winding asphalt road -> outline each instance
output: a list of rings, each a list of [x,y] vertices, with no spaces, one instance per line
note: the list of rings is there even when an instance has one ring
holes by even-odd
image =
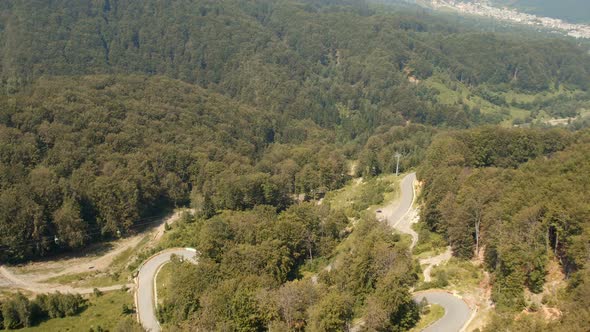
[[[161,328],[156,318],[155,307],[157,295],[155,291],[155,284],[156,276],[162,266],[171,260],[172,255],[179,256],[196,264],[196,250],[191,248],[177,248],[163,251],[151,257],[143,263],[139,270],[137,278],[137,286],[135,296],[137,309],[138,319],[145,330],[152,332],[160,332]]]
[[[161,267],[170,261],[172,255],[177,255],[196,263],[196,250],[189,248],[179,248],[164,251],[152,256],[140,267],[137,279],[136,300],[138,318],[143,327],[148,331],[159,332],[161,328],[157,320],[155,310],[156,299],[155,284],[156,276]],[[414,300],[418,302],[425,298],[431,303],[440,304],[446,312],[443,317],[425,329],[426,332],[454,332],[461,331],[471,316],[471,309],[463,300],[447,292],[438,290],[433,290],[414,293]],[[417,234],[411,228],[411,221],[408,215],[412,208],[414,200],[414,183],[416,179],[415,173],[410,173],[403,178],[401,184],[401,198],[397,207],[391,206],[384,208],[380,214],[381,219],[385,218],[390,226],[402,232],[412,236],[412,248],[417,240]]]
[[[381,215],[378,214],[378,218],[382,220],[386,220],[391,227],[403,233],[410,235],[412,239],[410,250],[415,246],[418,240],[418,235],[412,228],[412,220],[414,216],[410,215],[414,200],[414,188],[413,186],[416,179],[415,173],[410,173],[403,178],[400,185],[401,187],[401,197],[399,201],[395,201],[381,210]]]
[[[416,179],[416,173],[411,173],[403,177],[401,184],[401,197],[399,205],[395,211],[386,218],[390,221],[392,227],[397,228],[397,227],[411,208],[413,204],[414,198],[414,190],[413,186]]]
[[[461,331],[471,316],[471,311],[464,301],[444,291],[426,291],[422,292],[414,293],[414,301],[419,302],[425,297],[430,304],[436,304],[440,305],[444,308],[445,312],[443,317],[422,331],[425,332],[452,332]]]
[[[145,246],[153,245],[163,234],[167,225],[171,225],[179,219],[184,211],[193,212],[192,209],[177,211],[171,215],[161,218],[152,219],[149,223],[155,222],[155,227],[151,227],[131,237],[125,238],[111,243],[113,248],[99,255],[97,250],[89,249],[82,255],[35,262],[27,265],[28,272],[15,273],[9,266],[0,265],[0,290],[3,288],[20,289],[39,294],[59,292],[64,293],[89,294],[94,292],[95,287],[87,288],[75,287],[67,284],[53,283],[47,280],[66,275],[75,275],[89,272],[90,270],[103,273],[107,271],[117,257],[124,252],[136,248],[146,236],[152,237]],[[118,290],[124,288],[134,288],[136,284],[121,284],[97,288],[104,292]]]
[[[471,315],[471,310],[467,304],[459,298],[445,291],[435,290],[414,293],[414,299],[417,303],[425,297],[429,303],[434,303],[440,305],[444,308],[445,312],[444,316],[424,330],[428,332],[457,332],[462,330],[468,321]],[[403,178],[401,182],[401,198],[397,207],[393,211],[390,206],[383,209],[381,219],[385,218],[389,225],[401,232],[412,236],[412,241],[411,248],[415,245],[418,239],[418,235],[411,227],[412,222],[408,215],[411,210],[414,200],[414,183],[416,179],[415,173],[410,173]]]

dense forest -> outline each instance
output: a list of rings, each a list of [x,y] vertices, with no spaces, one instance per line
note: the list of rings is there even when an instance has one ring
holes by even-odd
[[[1,260],[16,260],[44,254],[55,249],[80,247],[93,239],[124,234],[163,207],[184,205],[192,201],[209,216],[221,209],[247,209],[259,204],[270,204],[281,210],[287,207],[293,194],[316,195],[344,184],[348,172],[345,160],[361,157],[360,174],[375,175],[392,170],[394,149],[405,154],[403,168],[418,164],[435,130],[415,125],[401,129],[410,122],[431,126],[463,128],[502,120],[470,106],[439,104],[434,90],[408,81],[408,75],[421,79],[441,71],[460,84],[539,92],[562,84],[584,90],[589,86],[590,59],[581,47],[563,40],[525,39],[509,34],[483,34],[419,12],[382,12],[362,2],[196,1],[177,1],[172,3],[123,1],[4,1],[0,6],[2,55],[0,73],[4,94],[0,97],[2,142],[0,227],[3,231]]]
[[[244,209],[267,203],[283,210],[289,203],[291,194],[333,189],[341,185],[346,178],[344,154],[333,146],[334,137],[311,123],[295,120],[287,130],[274,133],[276,118],[272,114],[240,105],[224,97],[191,85],[163,78],[130,77],[122,79],[92,76],[87,78],[40,80],[27,97],[6,100],[0,129],[2,162],[1,205],[3,245],[7,247],[0,255],[3,260],[14,260],[44,253],[55,247],[80,247],[95,237],[125,234],[136,226],[150,222],[142,219],[156,213],[153,208],[186,205],[192,199],[195,206],[206,213],[220,209]]]
[[[447,236],[456,256],[470,259],[483,254],[486,268],[493,274],[492,298],[499,312],[521,311],[525,306],[524,289],[536,294],[543,291],[549,259],[558,260],[569,282],[568,291],[565,297],[563,322],[543,328],[561,330],[578,330],[590,323],[590,315],[584,302],[588,300],[590,233],[590,204],[588,197],[590,166],[590,138],[588,130],[573,135],[563,130],[540,131],[536,130],[512,130],[489,127],[475,130],[447,133],[436,137],[420,170],[420,176],[424,181],[422,218],[431,229]]]
[[[159,319],[171,329],[214,331],[338,331],[350,329],[360,318],[367,331],[404,331],[416,325],[423,307],[413,302],[409,289],[419,282],[420,268],[407,241],[366,212],[369,205],[381,204],[385,184],[360,193],[364,202],[343,210],[316,201],[361,175],[367,182],[396,170],[396,153],[401,153],[401,171],[417,169],[422,185],[420,221],[452,246],[454,256],[464,260],[480,257],[491,276],[492,298],[498,313],[489,329],[521,329],[527,320],[512,322],[513,314],[526,307],[526,293],[542,293],[550,262],[556,262],[567,278],[567,293],[558,298],[563,317],[552,323],[539,322],[540,329],[573,330],[588,325],[590,209],[588,198],[590,166],[590,120],[581,119],[567,128],[549,129],[546,124],[531,128],[508,128],[516,110],[574,118],[590,104],[590,57],[584,45],[538,34],[490,33],[406,6],[403,11],[356,0],[181,0],[177,1],[83,0],[5,0],[0,6],[0,263],[17,263],[78,249],[94,242],[129,236],[160,219],[165,210],[191,206],[196,213],[185,215],[153,250],[176,246],[192,246],[200,252],[198,266],[175,259],[171,265],[173,290],[158,308]],[[52,317],[75,315],[87,304],[82,298],[58,294],[30,300],[20,294],[1,303],[0,322],[9,328],[27,326]],[[500,108],[500,113],[481,109],[482,102]]]
[[[255,106],[283,113],[296,118],[309,118],[323,126],[331,126],[344,121],[343,110],[356,127],[349,135],[352,139],[375,126],[394,124],[406,119],[437,125],[467,126],[474,123],[494,121],[459,107],[451,109],[432,104],[434,91],[407,83],[407,74],[423,80],[437,71],[447,72],[454,80],[472,85],[504,86],[525,91],[542,91],[561,84],[587,89],[590,84],[590,66],[585,49],[562,39],[522,38],[514,34],[480,33],[419,12],[380,14],[361,1],[202,1],[186,0],[167,3],[156,1],[73,1],[61,0],[41,4],[34,1],[6,1],[0,6],[3,27],[0,31],[0,41],[4,50],[0,64],[0,77],[6,92],[14,92],[42,75],[71,75],[105,73],[139,73],[164,75],[207,87]]]
[[[202,330],[257,331],[266,330],[293,331],[342,331],[351,328],[354,317],[362,316],[368,329],[376,331],[401,331],[413,326],[418,319],[419,311],[407,288],[416,281],[415,266],[406,244],[400,240],[400,236],[391,234],[386,225],[366,216],[358,222],[345,250],[350,250],[338,264],[320,272],[313,278],[301,278],[300,271],[332,255],[337,244],[350,234],[342,230],[350,223],[343,211],[332,210],[328,205],[319,206],[313,203],[305,203],[291,207],[279,214],[273,209],[260,206],[251,211],[221,214],[206,221],[189,217],[169,235],[166,246],[192,245],[201,252],[198,265],[174,261],[171,285],[175,285],[163,305],[159,307],[159,318],[166,325],[179,327],[183,330]]]

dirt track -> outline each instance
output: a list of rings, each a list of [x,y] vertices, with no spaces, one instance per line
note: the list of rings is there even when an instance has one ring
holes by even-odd
[[[163,234],[166,223],[171,224],[180,218],[182,212],[176,212],[171,215],[163,218],[153,227],[144,231],[137,235],[110,243],[97,245],[83,256],[65,258],[57,260],[30,263],[16,268],[10,268],[6,266],[0,266],[0,289],[21,289],[36,293],[45,293],[58,291],[83,294],[92,292],[92,288],[76,288],[66,285],[47,283],[44,280],[65,275],[76,274],[92,271],[102,272],[108,269],[116,257],[125,251],[137,247],[145,236],[149,236],[148,244],[157,242]],[[132,287],[134,284],[118,285],[98,288],[104,291],[119,289],[124,286]]]
[[[447,247],[447,250],[441,254],[435,256],[422,259],[419,260],[420,265],[429,265],[423,270],[424,280],[426,282],[431,282],[431,271],[433,267],[446,262],[452,257],[452,252],[451,247]]]

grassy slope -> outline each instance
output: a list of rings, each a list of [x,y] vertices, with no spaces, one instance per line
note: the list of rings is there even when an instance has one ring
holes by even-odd
[[[161,304],[163,299],[167,297],[170,291],[169,287],[171,278],[172,277],[173,269],[171,264],[165,264],[160,270],[157,276],[156,281],[158,297],[158,303]]]
[[[426,86],[438,91],[437,100],[442,104],[450,105],[455,104],[459,101],[472,108],[476,107],[480,109],[483,114],[500,114],[508,112],[502,124],[505,125],[511,125],[512,121],[517,118],[523,120],[532,113],[528,110],[522,109],[513,106],[501,107],[490,102],[472,93],[469,87],[463,84],[459,83],[454,84],[456,88],[452,88],[443,82],[446,80],[442,74],[435,74],[435,75],[423,81]],[[507,92],[497,93],[501,96],[505,98],[507,102],[529,103],[535,100],[540,100],[544,101],[561,95],[572,96],[583,91],[580,90],[568,90],[561,87],[557,90],[534,94],[528,94],[516,92],[511,90]]]
[[[438,255],[445,251],[447,246],[447,242],[442,235],[437,233],[431,232],[425,224],[419,222],[412,226],[414,230],[418,233],[419,239],[416,245],[413,250],[413,254],[414,254],[416,258],[425,258]]]
[[[471,292],[478,287],[483,277],[483,271],[481,267],[473,265],[471,261],[464,260],[453,257],[444,265],[432,268],[432,276],[435,277],[440,273],[444,271],[447,277],[449,284],[446,288],[465,292]]]
[[[323,204],[329,204],[333,210],[342,210],[353,223],[364,213],[374,216],[377,209],[384,205],[399,197],[399,180],[402,176],[398,178],[394,175],[382,175],[374,178],[365,180],[358,178],[351,180],[347,185],[340,189],[333,191],[327,193],[325,198]],[[338,244],[331,257],[323,257],[318,259],[314,259],[312,263],[304,265],[301,270],[302,277],[310,277],[323,270],[326,266],[330,265],[339,264],[339,257],[350,251],[349,244],[356,235],[353,231],[352,234],[345,240]]]
[[[98,298],[91,296],[89,300],[89,305],[87,309],[82,312],[79,316],[53,319],[44,322],[34,327],[22,329],[18,331],[87,331],[92,327],[95,331],[99,326],[105,330],[112,330],[123,319],[130,316],[122,313],[123,304],[133,308],[133,297],[132,293],[117,291],[104,294]]]
[[[432,324],[436,321],[443,317],[445,312],[443,307],[437,304],[430,304],[428,313],[422,315],[416,326],[408,332],[417,332],[421,331]]]
[[[401,176],[399,178],[394,175],[384,175],[371,179],[363,180],[357,179],[351,180],[346,186],[338,190],[327,193],[325,203],[329,204],[333,209],[344,211],[348,217],[354,217],[366,210],[373,212],[384,202],[389,202],[399,197],[398,183]]]

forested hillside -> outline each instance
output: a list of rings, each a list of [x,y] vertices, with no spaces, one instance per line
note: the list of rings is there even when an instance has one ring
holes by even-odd
[[[332,255],[336,247],[348,234],[342,231],[349,222],[343,211],[330,209],[327,205],[317,206],[311,202],[293,206],[279,214],[265,206],[246,212],[221,214],[206,221],[190,218],[168,236],[169,246],[192,245],[202,253],[198,265],[178,262],[173,262],[171,288],[159,310],[159,321],[171,327],[179,327],[183,330],[236,330],[257,331],[267,329],[285,331],[342,331],[350,328],[354,317],[364,316],[367,327],[377,331],[406,330],[414,325],[419,315],[418,307],[414,303],[407,288],[416,281],[415,267],[407,246],[383,224],[366,215],[359,220],[344,250],[343,260],[329,269],[321,271],[313,278],[301,278],[301,270],[314,269]]]
[[[475,130],[443,134],[435,139],[420,170],[420,177],[425,181],[423,218],[431,229],[447,236],[456,256],[468,258],[484,254],[486,267],[493,275],[492,297],[499,312],[512,312],[522,310],[526,305],[524,288],[533,293],[543,293],[550,260],[557,260],[569,281],[568,291],[558,296],[564,313],[564,321],[543,328],[561,330],[577,330],[589,324],[590,318],[584,298],[588,298],[590,234],[590,204],[588,197],[590,166],[590,143],[588,130],[573,135],[564,131],[510,130],[495,128],[484,128]]]
[[[528,306],[529,295],[543,292],[550,263],[565,274],[569,289],[551,299],[564,315],[553,323],[539,322],[542,329],[571,330],[588,325],[590,208],[588,204],[590,135],[587,129],[590,104],[590,55],[584,45],[539,34],[491,33],[416,9],[392,7],[353,0],[145,0],[4,0],[0,6],[0,263],[18,263],[84,247],[90,243],[134,234],[174,207],[194,207],[195,215],[185,215],[152,251],[174,246],[193,246],[201,253],[198,266],[175,261],[171,265],[172,290],[159,306],[159,320],[175,329],[239,331],[337,331],[350,329],[358,317],[370,331],[403,331],[415,326],[422,308],[413,302],[410,287],[431,287],[435,283],[420,282],[420,267],[407,240],[374,218],[374,210],[395,187],[378,176],[396,171],[396,153],[401,153],[401,171],[417,169],[423,185],[420,232],[448,242],[459,259],[482,258],[491,277],[492,299],[499,314],[490,327],[518,330],[525,320],[512,321],[514,313]],[[30,302],[20,295],[0,306],[19,320],[4,326],[20,327],[54,315],[46,297]],[[355,183],[357,191],[333,206],[327,193]],[[542,115],[567,123],[579,119],[567,128],[548,129]],[[432,243],[419,244],[439,255]],[[74,314],[85,305],[76,298]],[[506,128],[511,124],[533,128]],[[366,182],[352,180],[362,175]]]
[[[438,70],[448,73],[454,80],[472,85],[504,85],[524,91],[543,91],[560,84],[587,89],[589,85],[590,60],[584,49],[562,40],[532,40],[514,35],[484,34],[420,13],[409,12],[382,14],[361,1],[285,1],[262,0],[250,1],[205,1],[185,0],[168,3],[157,1],[70,1],[35,2],[37,1],[4,1],[1,6],[2,13],[0,77],[7,92],[13,92],[42,75],[71,75],[105,73],[131,73],[160,74],[199,84],[253,105],[302,118],[310,118],[322,126],[332,126],[343,119],[337,103],[349,108],[359,127],[357,131],[406,119],[437,125],[465,126],[482,121],[460,105],[451,109],[431,104],[434,92],[422,87],[413,87],[405,78],[410,74],[424,80]]]
[[[373,175],[393,170],[393,148],[405,154],[403,167],[417,164],[434,131],[424,127],[395,128],[410,121],[433,126],[461,128],[500,121],[503,117],[462,102],[440,103],[435,88],[409,82],[443,74],[455,83],[474,87],[474,92],[490,99],[490,90],[545,91],[558,85],[576,89],[589,88],[590,57],[578,46],[561,40],[527,40],[514,35],[482,34],[421,13],[380,12],[362,2],[190,1],[57,1],[4,1],[0,6],[0,42],[3,46],[0,76],[4,91],[2,99],[2,226],[10,236],[1,239],[10,249],[2,258],[18,259],[44,253],[54,247],[78,247],[97,236],[125,233],[139,220],[152,214],[155,208],[187,204],[191,199],[209,210],[250,208],[258,204],[270,204],[284,210],[291,194],[322,192],[342,186],[346,175],[345,159],[361,156],[359,173]],[[110,76],[79,76],[105,74]]]
[[[275,133],[276,115],[240,105],[226,98],[191,85],[164,78],[91,76],[83,78],[42,79],[33,86],[30,95],[4,98],[0,128],[1,187],[2,260],[23,258],[45,253],[53,247],[78,247],[101,235],[114,235],[132,230],[145,217],[155,213],[157,208],[185,205],[192,199],[196,207],[209,214],[216,209],[245,209],[260,204],[269,204],[283,210],[289,203],[289,194],[333,189],[341,185],[345,179],[344,154],[334,147],[334,136],[307,122],[292,122],[288,128]],[[269,143],[282,142],[269,149]]]

